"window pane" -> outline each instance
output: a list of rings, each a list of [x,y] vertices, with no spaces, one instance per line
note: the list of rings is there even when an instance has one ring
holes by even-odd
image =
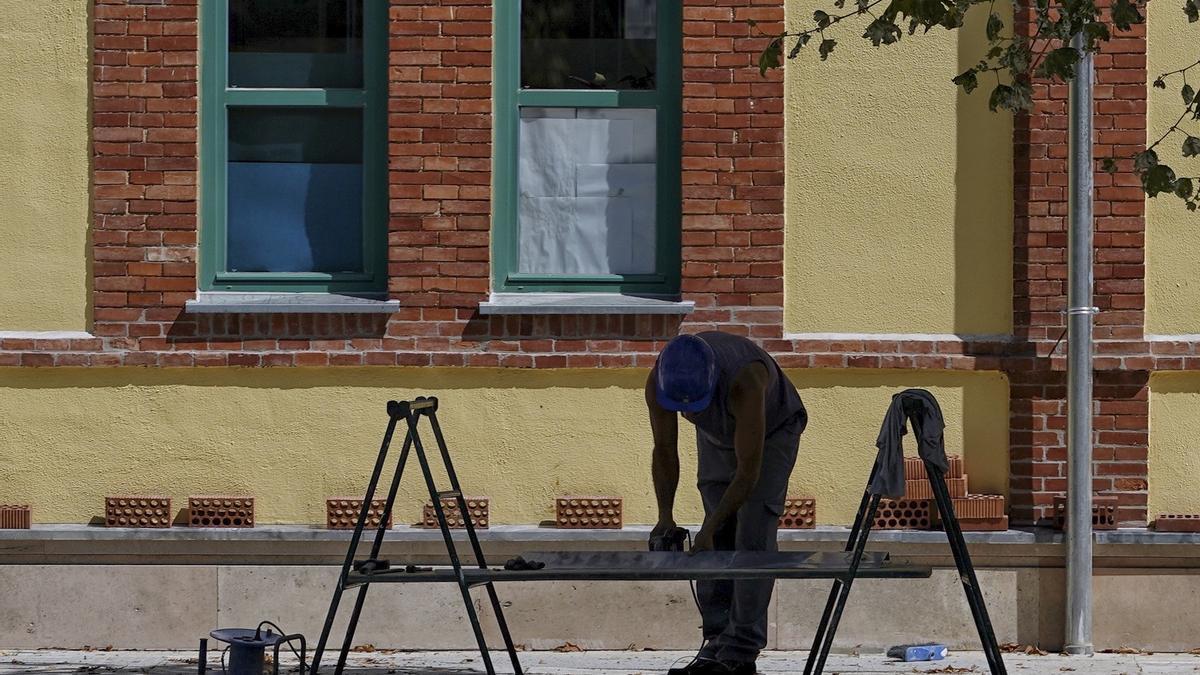
[[[521,7],[521,87],[534,89],[593,88],[616,89],[653,89],[656,66],[656,0],[523,0]]]
[[[228,74],[230,87],[322,88],[361,88],[363,84],[362,0],[229,0],[229,51]]]
[[[522,108],[519,132],[519,271],[525,273],[558,274],[634,274],[655,272],[656,190],[656,115],[654,109],[558,108]]]
[[[362,110],[356,109],[233,108],[229,111],[227,265],[230,272],[354,272],[362,270],[363,168]]]

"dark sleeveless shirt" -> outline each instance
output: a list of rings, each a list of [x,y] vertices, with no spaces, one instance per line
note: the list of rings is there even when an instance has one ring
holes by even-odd
[[[713,350],[718,373],[717,384],[711,403],[707,408],[696,413],[682,413],[685,418],[723,444],[732,447],[734,440],[735,420],[730,410],[729,393],[735,378],[742,369],[756,360],[764,365],[768,374],[765,402],[766,436],[798,418],[802,431],[807,422],[807,414],[798,392],[771,356],[751,340],[740,336],[714,331],[699,333],[695,336],[705,341]]]

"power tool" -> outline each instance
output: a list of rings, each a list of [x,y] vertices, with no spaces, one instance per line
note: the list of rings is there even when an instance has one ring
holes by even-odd
[[[651,536],[649,540],[649,551],[683,552],[684,548],[684,544],[690,539],[690,533],[687,529],[680,527],[675,527],[668,530],[661,535]]]

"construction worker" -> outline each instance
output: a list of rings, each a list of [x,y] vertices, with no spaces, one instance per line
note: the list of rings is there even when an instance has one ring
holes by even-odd
[[[799,394],[772,357],[748,338],[719,332],[677,336],[664,348],[647,380],[645,394],[654,440],[652,474],[660,517],[651,535],[651,547],[676,528],[672,507],[679,480],[677,412],[696,427],[699,487],[705,514],[704,524],[692,543],[691,551],[720,550],[776,551],[778,523],[807,415]],[[690,665],[669,670],[669,675],[754,675],[757,657],[767,641],[767,612],[773,588],[773,580],[698,581],[697,595],[702,617],[704,645]]]

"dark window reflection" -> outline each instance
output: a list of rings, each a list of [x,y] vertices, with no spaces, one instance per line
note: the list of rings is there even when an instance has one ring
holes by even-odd
[[[522,0],[521,87],[534,89],[653,89],[656,64],[656,0]]]
[[[229,87],[294,88],[361,88],[363,84],[363,43],[362,0],[229,0]]]
[[[363,195],[362,134],[362,110],[355,109],[234,108],[229,111],[227,267],[232,272],[356,272],[362,270]]]

